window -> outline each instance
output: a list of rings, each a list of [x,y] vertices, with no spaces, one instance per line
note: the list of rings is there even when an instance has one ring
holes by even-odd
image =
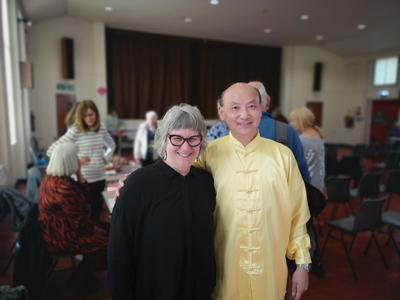
[[[397,83],[397,79],[398,67],[399,60],[398,57],[394,56],[392,57],[388,57],[375,60],[374,76],[373,80],[373,84],[374,86],[378,86],[393,85]]]

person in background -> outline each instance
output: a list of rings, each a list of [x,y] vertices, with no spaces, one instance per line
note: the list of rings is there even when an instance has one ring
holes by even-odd
[[[46,154],[51,158],[54,149],[58,145],[69,142],[73,142],[79,146],[79,151],[78,155],[80,161],[82,174],[89,184],[90,190],[87,201],[91,206],[91,219],[97,221],[99,220],[103,201],[102,192],[105,188],[105,179],[104,162],[108,162],[112,157],[115,148],[115,144],[112,138],[108,133],[105,127],[101,124],[98,109],[92,100],[85,100],[80,102],[77,108],[75,122],[65,135],[51,145]],[[104,154],[103,149],[104,144],[109,145],[107,150]]]
[[[311,184],[323,192],[325,175],[324,148],[323,134],[320,128],[314,124],[314,115],[307,107],[301,107],[291,112],[290,116],[291,124],[298,134],[303,147],[305,157],[307,161],[308,168],[311,178]]]
[[[40,186],[38,203],[39,213],[38,222],[46,249],[52,254],[83,254],[83,259],[68,281],[68,285],[79,293],[86,294],[95,292],[98,279],[93,276],[93,272],[99,272],[107,269],[107,251],[108,239],[107,235],[109,223],[92,222],[89,218],[86,208],[86,197],[89,192],[89,186],[82,174],[81,167],[78,157],[78,145],[67,142],[58,145],[54,148],[50,162],[46,170],[47,174]],[[71,178],[72,173],[76,175],[77,181]]]
[[[109,110],[109,114],[106,120],[106,128],[108,132],[113,138],[116,145],[115,151],[117,151],[120,146],[118,140],[118,136],[117,138],[116,134],[120,125],[120,123],[117,110],[113,108],[110,108]]]
[[[113,134],[118,130],[119,126],[119,120],[118,113],[115,108],[110,108],[109,111],[109,115],[106,120],[106,125],[107,131],[111,134]]]
[[[262,114],[260,122],[258,128],[260,136],[271,140],[276,141],[276,121],[272,117],[271,113],[268,112],[270,105],[271,100],[266,91],[264,85],[258,81],[249,82],[249,85],[257,89],[261,96],[261,102]],[[304,156],[303,148],[298,136],[293,128],[287,125],[287,147],[289,147],[293,154],[296,160],[299,169],[303,179],[309,183],[311,182],[311,178],[308,169],[307,162]]]
[[[136,164],[141,164],[139,165],[145,166],[154,163],[157,158],[157,152],[153,151],[153,147],[155,135],[157,128],[157,124],[158,116],[155,111],[147,111],[146,114],[146,122],[139,125],[134,144],[134,157]]]
[[[221,137],[225,136],[229,134],[229,129],[225,122],[221,121],[216,124],[212,126],[208,131],[207,129],[207,138],[208,142],[212,141]],[[217,103],[217,110],[219,106],[219,103]]]
[[[307,161],[308,168],[311,178],[311,184],[321,191],[323,194],[325,173],[325,157],[324,150],[323,133],[319,127],[314,125],[314,115],[307,107],[301,107],[291,112],[290,116],[291,124],[298,134],[304,150],[304,154]],[[315,244],[313,246],[314,252],[312,258],[313,269],[312,273],[317,276],[322,277],[325,272],[323,267],[320,262],[318,239],[314,238]],[[312,220],[310,220],[309,224],[313,233],[312,233],[316,238],[317,234],[313,225]]]
[[[204,120],[199,111],[186,103],[173,107],[167,112],[155,134],[154,150],[160,157],[155,163],[135,171],[126,179],[125,186],[113,210],[108,251],[108,278],[112,299],[156,299],[209,300],[215,285],[215,263],[213,234],[214,230],[213,215],[216,201],[213,180],[208,172],[196,168],[191,165],[207,146]]]
[[[391,120],[391,125],[388,132],[388,137],[400,138],[400,123],[396,120],[392,121]]]

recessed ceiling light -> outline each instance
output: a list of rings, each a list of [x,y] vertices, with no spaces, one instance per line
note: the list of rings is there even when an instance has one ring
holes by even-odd
[[[271,29],[267,28],[268,29],[264,29],[264,33],[270,33],[273,31]]]
[[[323,40],[324,38],[325,37],[321,35],[317,35],[319,36],[316,36],[316,40]]]
[[[300,19],[303,20],[308,20],[309,19],[309,15],[301,15]]]
[[[219,0],[211,0],[210,3],[210,4],[214,5],[218,5],[219,4]]]
[[[190,23],[191,21],[192,23],[192,18],[186,17],[184,18],[184,22]]]
[[[360,30],[362,30],[366,28],[366,25],[364,24],[360,24],[356,27]]]
[[[114,9],[110,6],[105,6],[104,9],[106,11],[111,11]]]

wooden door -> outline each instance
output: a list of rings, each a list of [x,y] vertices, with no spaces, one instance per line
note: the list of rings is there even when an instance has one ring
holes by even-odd
[[[68,113],[76,102],[76,95],[74,94],[58,94],[56,95],[57,107],[57,134],[59,138],[61,136],[66,132],[65,119]]]
[[[397,121],[399,116],[399,112],[400,100],[379,100],[377,99],[372,101],[372,106],[370,119],[371,121],[369,139],[370,142],[376,141],[380,143],[387,142],[387,138],[389,130],[393,124],[393,122]]]
[[[314,114],[314,125],[315,125],[321,128],[322,126],[322,115],[323,103],[314,101],[314,102],[311,101],[306,103],[306,107]]]

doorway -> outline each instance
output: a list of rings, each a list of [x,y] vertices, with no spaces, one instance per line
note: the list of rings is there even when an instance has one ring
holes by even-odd
[[[306,107],[314,114],[314,125],[315,125],[321,128],[322,126],[322,117],[323,103],[321,102],[313,101],[309,101],[306,103]]]
[[[388,100],[374,99],[376,100],[372,100],[371,114],[370,117],[371,123],[369,133],[369,139],[370,143],[373,142],[383,143],[388,141],[388,133],[394,122],[398,121],[399,113],[400,99]]]
[[[68,113],[76,102],[76,95],[74,94],[56,94],[57,110],[57,136],[58,138],[62,136],[66,131],[65,119]]]

